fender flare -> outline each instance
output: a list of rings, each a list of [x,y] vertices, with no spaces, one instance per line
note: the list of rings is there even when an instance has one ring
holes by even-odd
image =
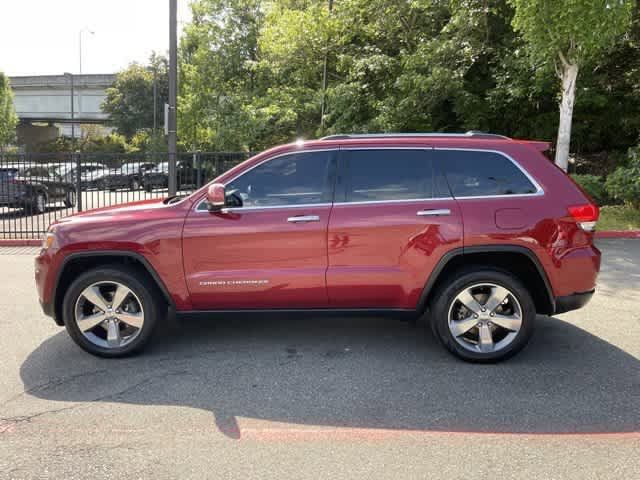
[[[429,276],[426,282],[418,302],[417,311],[421,312],[425,312],[428,297],[442,272],[450,261],[457,257],[477,253],[515,253],[525,255],[532,262],[544,284],[546,296],[551,308],[551,315],[555,310],[556,306],[556,302],[551,285],[546,272],[536,254],[528,248],[516,245],[476,245],[468,247],[458,247],[447,252],[442,256]]]
[[[88,251],[74,252],[65,257],[56,275],[56,279],[52,293],[53,307],[53,313],[57,312],[59,307],[57,300],[58,296],[58,287],[60,284],[60,280],[68,264],[79,258],[92,257],[124,257],[133,259],[139,262],[155,282],[168,304],[170,308],[176,308],[173,300],[166,286],[156,271],[146,258],[141,254],[136,252],[120,250],[102,250],[98,251],[86,250]]]

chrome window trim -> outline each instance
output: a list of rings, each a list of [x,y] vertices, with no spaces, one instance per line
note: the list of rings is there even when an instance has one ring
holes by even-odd
[[[317,208],[330,207],[333,203],[316,203],[314,204],[283,205],[271,206],[261,206],[239,207],[234,207],[224,208],[219,211],[222,213],[236,213],[251,212],[269,210],[289,209],[294,208]],[[209,213],[207,209],[205,212]]]
[[[545,192],[538,182],[512,157],[506,153],[498,150],[490,149],[456,147],[380,146],[363,147],[355,146],[337,147],[284,152],[275,156],[267,158],[248,169],[239,173],[224,183],[225,186],[262,164],[281,157],[298,153],[329,152],[338,152],[342,150],[413,150],[436,151],[466,151],[498,154],[510,161],[533,184],[537,191],[529,194],[510,194],[475,196],[456,196],[410,199],[382,200],[373,201],[343,202],[308,204],[269,206],[238,207],[220,210],[224,213],[230,213],[238,211],[249,211],[268,210],[282,208],[301,208],[349,205],[388,204],[432,201],[488,199],[522,198],[543,196]],[[209,213],[208,209],[200,207],[207,202],[205,198],[196,204],[194,211]]]
[[[454,196],[455,200],[476,199],[509,198],[535,197],[544,195],[544,190],[534,178],[513,158],[504,152],[498,150],[457,147],[434,147],[433,151],[464,151],[488,153],[493,153],[502,156],[510,161],[532,184],[536,188],[536,192],[524,194],[511,194],[490,195],[468,196]]]
[[[400,199],[386,200],[368,201],[346,202],[334,202],[333,204],[334,206],[355,205],[384,204],[394,204],[411,203],[415,203],[437,201],[450,201],[455,199],[450,196],[446,197],[419,198],[413,199]]]

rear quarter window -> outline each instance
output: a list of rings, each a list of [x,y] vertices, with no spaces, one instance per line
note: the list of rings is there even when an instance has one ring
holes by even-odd
[[[484,151],[458,150],[437,150],[436,154],[445,172],[446,178],[454,197],[472,197],[533,194],[537,193],[538,189],[522,170],[512,161],[500,153]]]

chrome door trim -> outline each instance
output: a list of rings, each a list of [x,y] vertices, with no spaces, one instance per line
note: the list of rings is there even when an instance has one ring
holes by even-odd
[[[303,215],[299,216],[295,216],[289,217],[287,218],[287,222],[294,223],[317,222],[320,221],[320,217],[317,215]]]
[[[421,210],[416,213],[417,216],[447,216],[451,214],[451,210],[449,209],[430,209],[425,210]]]

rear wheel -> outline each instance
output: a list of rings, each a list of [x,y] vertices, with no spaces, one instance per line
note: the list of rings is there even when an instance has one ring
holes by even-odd
[[[518,279],[506,272],[488,269],[477,269],[461,272],[437,291],[432,312],[431,325],[435,335],[450,352],[465,360],[475,362],[496,362],[506,359],[521,350],[527,343],[533,331],[536,314],[535,307],[530,294]]]
[[[130,187],[131,190],[136,191],[140,189],[140,185],[138,180],[137,179],[133,179],[131,182]]]
[[[72,283],[65,295],[63,302],[63,318],[68,333],[81,348],[92,354],[105,357],[121,357],[140,351],[148,342],[157,323],[161,302],[154,290],[148,287],[148,280],[136,270],[118,266],[94,269],[80,276]]]

